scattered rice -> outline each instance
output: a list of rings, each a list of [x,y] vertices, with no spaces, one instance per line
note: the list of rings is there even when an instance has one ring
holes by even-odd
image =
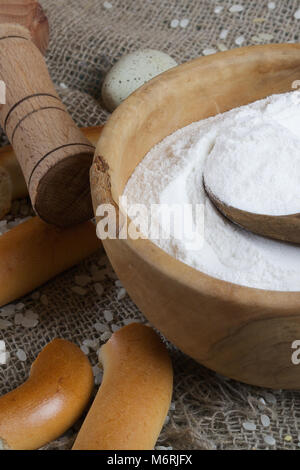
[[[226,46],[222,43],[218,43],[217,46],[220,51],[223,52],[227,50],[228,50],[227,46]]]
[[[298,9],[294,14],[294,18],[298,20],[299,18],[300,20],[300,9]]]
[[[255,431],[256,429],[256,424],[252,422],[248,421],[242,423],[243,428],[248,431]]]
[[[15,308],[16,308],[17,311],[22,310],[25,306],[25,304],[20,302],[20,303],[17,304]]]
[[[255,18],[251,21],[255,24],[258,23],[263,23],[267,20],[266,19],[262,17],[257,17],[259,18]]]
[[[106,9],[111,9],[113,6],[110,2],[106,1],[103,3],[103,7]]]
[[[120,328],[118,325],[114,324],[111,325],[111,330],[114,332],[118,331]]]
[[[268,33],[261,33],[257,36],[261,39],[259,40],[268,41],[273,39],[273,35]]]
[[[0,315],[1,317],[5,317],[13,315],[15,312],[15,305],[11,304],[9,305],[7,305],[1,308]]]
[[[179,24],[179,20],[177,19],[173,19],[170,24],[170,27],[173,28],[177,28]]]
[[[95,376],[95,380],[94,381],[95,385],[100,385],[102,381],[103,375],[104,374],[97,374],[99,375]]]
[[[137,320],[133,319],[124,319],[123,322],[123,324],[127,326],[127,325],[137,322]]]
[[[276,8],[276,3],[274,2],[268,2],[268,9],[272,10]]]
[[[244,36],[238,36],[235,40],[235,44],[239,46],[243,44],[245,40]]]
[[[103,315],[104,313],[104,317],[107,322],[111,322],[113,319],[113,312],[110,310],[104,310]]]
[[[14,321],[16,325],[21,325],[23,321],[24,317],[25,316],[21,313],[17,313],[14,317]]]
[[[27,356],[26,352],[22,349],[18,349],[16,353],[17,358],[21,361],[24,362],[25,360],[26,362]]]
[[[98,340],[86,339],[83,341],[83,345],[84,345],[93,350],[93,351],[97,351],[99,347],[99,342]]]
[[[225,40],[227,38],[229,31],[228,29],[223,29],[220,34],[219,37],[220,39]]]
[[[234,5],[229,8],[229,12],[234,13],[240,12],[244,10],[244,7],[242,5],[238,4]]]
[[[103,342],[108,340],[111,337],[112,333],[108,331],[105,331],[101,336],[101,341],[103,341]]]
[[[175,402],[171,402],[170,406],[170,410],[173,410],[171,411],[175,410],[176,406]]]
[[[4,351],[0,352],[0,365],[4,365],[8,363],[10,358],[10,353],[7,351]]]
[[[185,18],[180,21],[180,26],[181,28],[185,28],[187,27],[189,23],[189,19]]]
[[[223,6],[216,6],[214,9],[214,13],[217,14],[221,13],[224,8]]]
[[[266,403],[264,399],[265,398],[260,397],[262,398],[259,398],[258,403],[257,405],[259,410],[264,410],[266,405]]]
[[[94,377],[95,385],[100,385],[100,384],[102,381],[103,373],[102,369],[100,369],[98,365],[97,365],[92,368]]]
[[[81,351],[86,355],[89,355],[90,351],[88,346],[83,344],[83,345],[80,346]]]
[[[116,286],[121,288],[122,286],[123,288],[122,282],[120,280],[116,280],[115,283]]]
[[[268,416],[264,414],[262,416],[261,414],[260,420],[261,418],[261,422],[264,427],[269,427],[270,425],[270,420],[269,416]]]
[[[94,324],[94,329],[95,327],[96,331],[102,333],[106,331],[109,331],[109,329],[108,325],[106,325],[98,322]]]
[[[38,319],[31,318],[30,316],[28,317],[24,316],[21,322],[21,325],[26,328],[33,328],[38,325],[39,321]]]
[[[34,312],[31,310],[27,310],[24,315],[24,317],[30,320],[37,320],[39,319],[39,315],[35,312]]]
[[[284,438],[285,441],[287,442],[291,442],[292,440],[292,436],[290,435],[286,435]]]
[[[4,352],[6,349],[6,345],[4,340],[0,340],[0,352]]]
[[[202,51],[203,55],[208,56],[206,55],[211,55],[217,52],[218,51],[214,48],[207,48]]]
[[[117,297],[118,300],[121,300],[125,298],[127,293],[125,288],[121,288],[118,292]]]
[[[267,436],[264,436],[264,442],[268,445],[273,446],[277,443],[276,442],[273,436],[269,435],[265,435]]]
[[[272,394],[268,392],[267,392],[263,395],[265,396],[265,401],[266,399],[267,403],[269,403],[273,405],[275,405],[277,402],[276,397]]]
[[[7,221],[5,220],[1,220],[0,223],[0,230],[1,230],[6,227],[7,223]]]
[[[165,446],[157,446],[156,445],[155,450],[173,450],[173,447],[171,446],[167,447]]]

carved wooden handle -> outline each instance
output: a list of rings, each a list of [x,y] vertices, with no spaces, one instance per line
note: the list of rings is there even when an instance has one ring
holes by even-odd
[[[42,54],[32,41],[29,31],[21,25],[0,24],[0,79],[6,83],[6,104],[0,108],[0,122],[13,147],[22,169],[27,184],[33,207],[38,215],[47,222],[60,226],[68,226],[91,218],[93,213],[90,193],[89,172],[94,152],[94,148],[77,127],[66,110],[55,90]]]

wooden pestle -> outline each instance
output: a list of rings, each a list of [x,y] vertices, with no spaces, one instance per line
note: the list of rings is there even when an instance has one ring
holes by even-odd
[[[22,25],[4,23],[0,25],[0,79],[6,83],[6,104],[0,107],[0,123],[7,135],[13,147],[23,172],[33,206],[37,214],[45,221],[61,227],[72,225],[91,218],[93,214],[90,192],[89,172],[94,152],[94,148],[77,127],[69,115],[55,90],[42,54],[32,41],[30,31]],[[0,21],[3,20],[0,2]]]

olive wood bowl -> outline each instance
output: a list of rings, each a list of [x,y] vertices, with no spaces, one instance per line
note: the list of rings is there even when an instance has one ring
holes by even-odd
[[[112,264],[128,293],[150,322],[162,332],[170,341],[195,360],[221,374],[246,383],[278,389],[285,388],[300,389],[300,366],[294,365],[291,359],[293,351],[291,343],[300,338],[300,292],[284,292],[245,287],[217,279],[196,270],[173,258],[150,241],[143,239],[117,239],[104,239],[104,247]],[[112,115],[105,127],[98,143],[91,172],[91,187],[95,214],[99,204],[113,203],[118,211],[118,202],[128,180],[138,164],[153,146],[178,129],[197,121],[264,98],[272,94],[291,91],[293,81],[300,79],[300,44],[283,44],[247,47],[199,58],[174,68],[156,77],[136,91],[120,105]]]

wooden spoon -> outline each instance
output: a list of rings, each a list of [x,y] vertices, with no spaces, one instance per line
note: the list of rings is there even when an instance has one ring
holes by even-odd
[[[203,179],[206,192],[210,199],[220,212],[230,220],[240,226],[256,234],[269,238],[293,243],[300,244],[300,213],[285,215],[274,216],[270,215],[252,213],[228,205],[219,199],[217,195],[213,193],[211,189],[205,184],[205,176]]]
[[[6,104],[0,106],[0,123],[10,140],[23,172],[33,207],[38,215],[45,221],[62,227],[72,225],[88,219],[93,215],[89,181],[89,172],[94,153],[94,147],[79,130],[69,115],[56,92],[41,52],[45,52],[48,42],[48,23],[41,7],[35,0],[0,1],[0,79],[6,84]]]

